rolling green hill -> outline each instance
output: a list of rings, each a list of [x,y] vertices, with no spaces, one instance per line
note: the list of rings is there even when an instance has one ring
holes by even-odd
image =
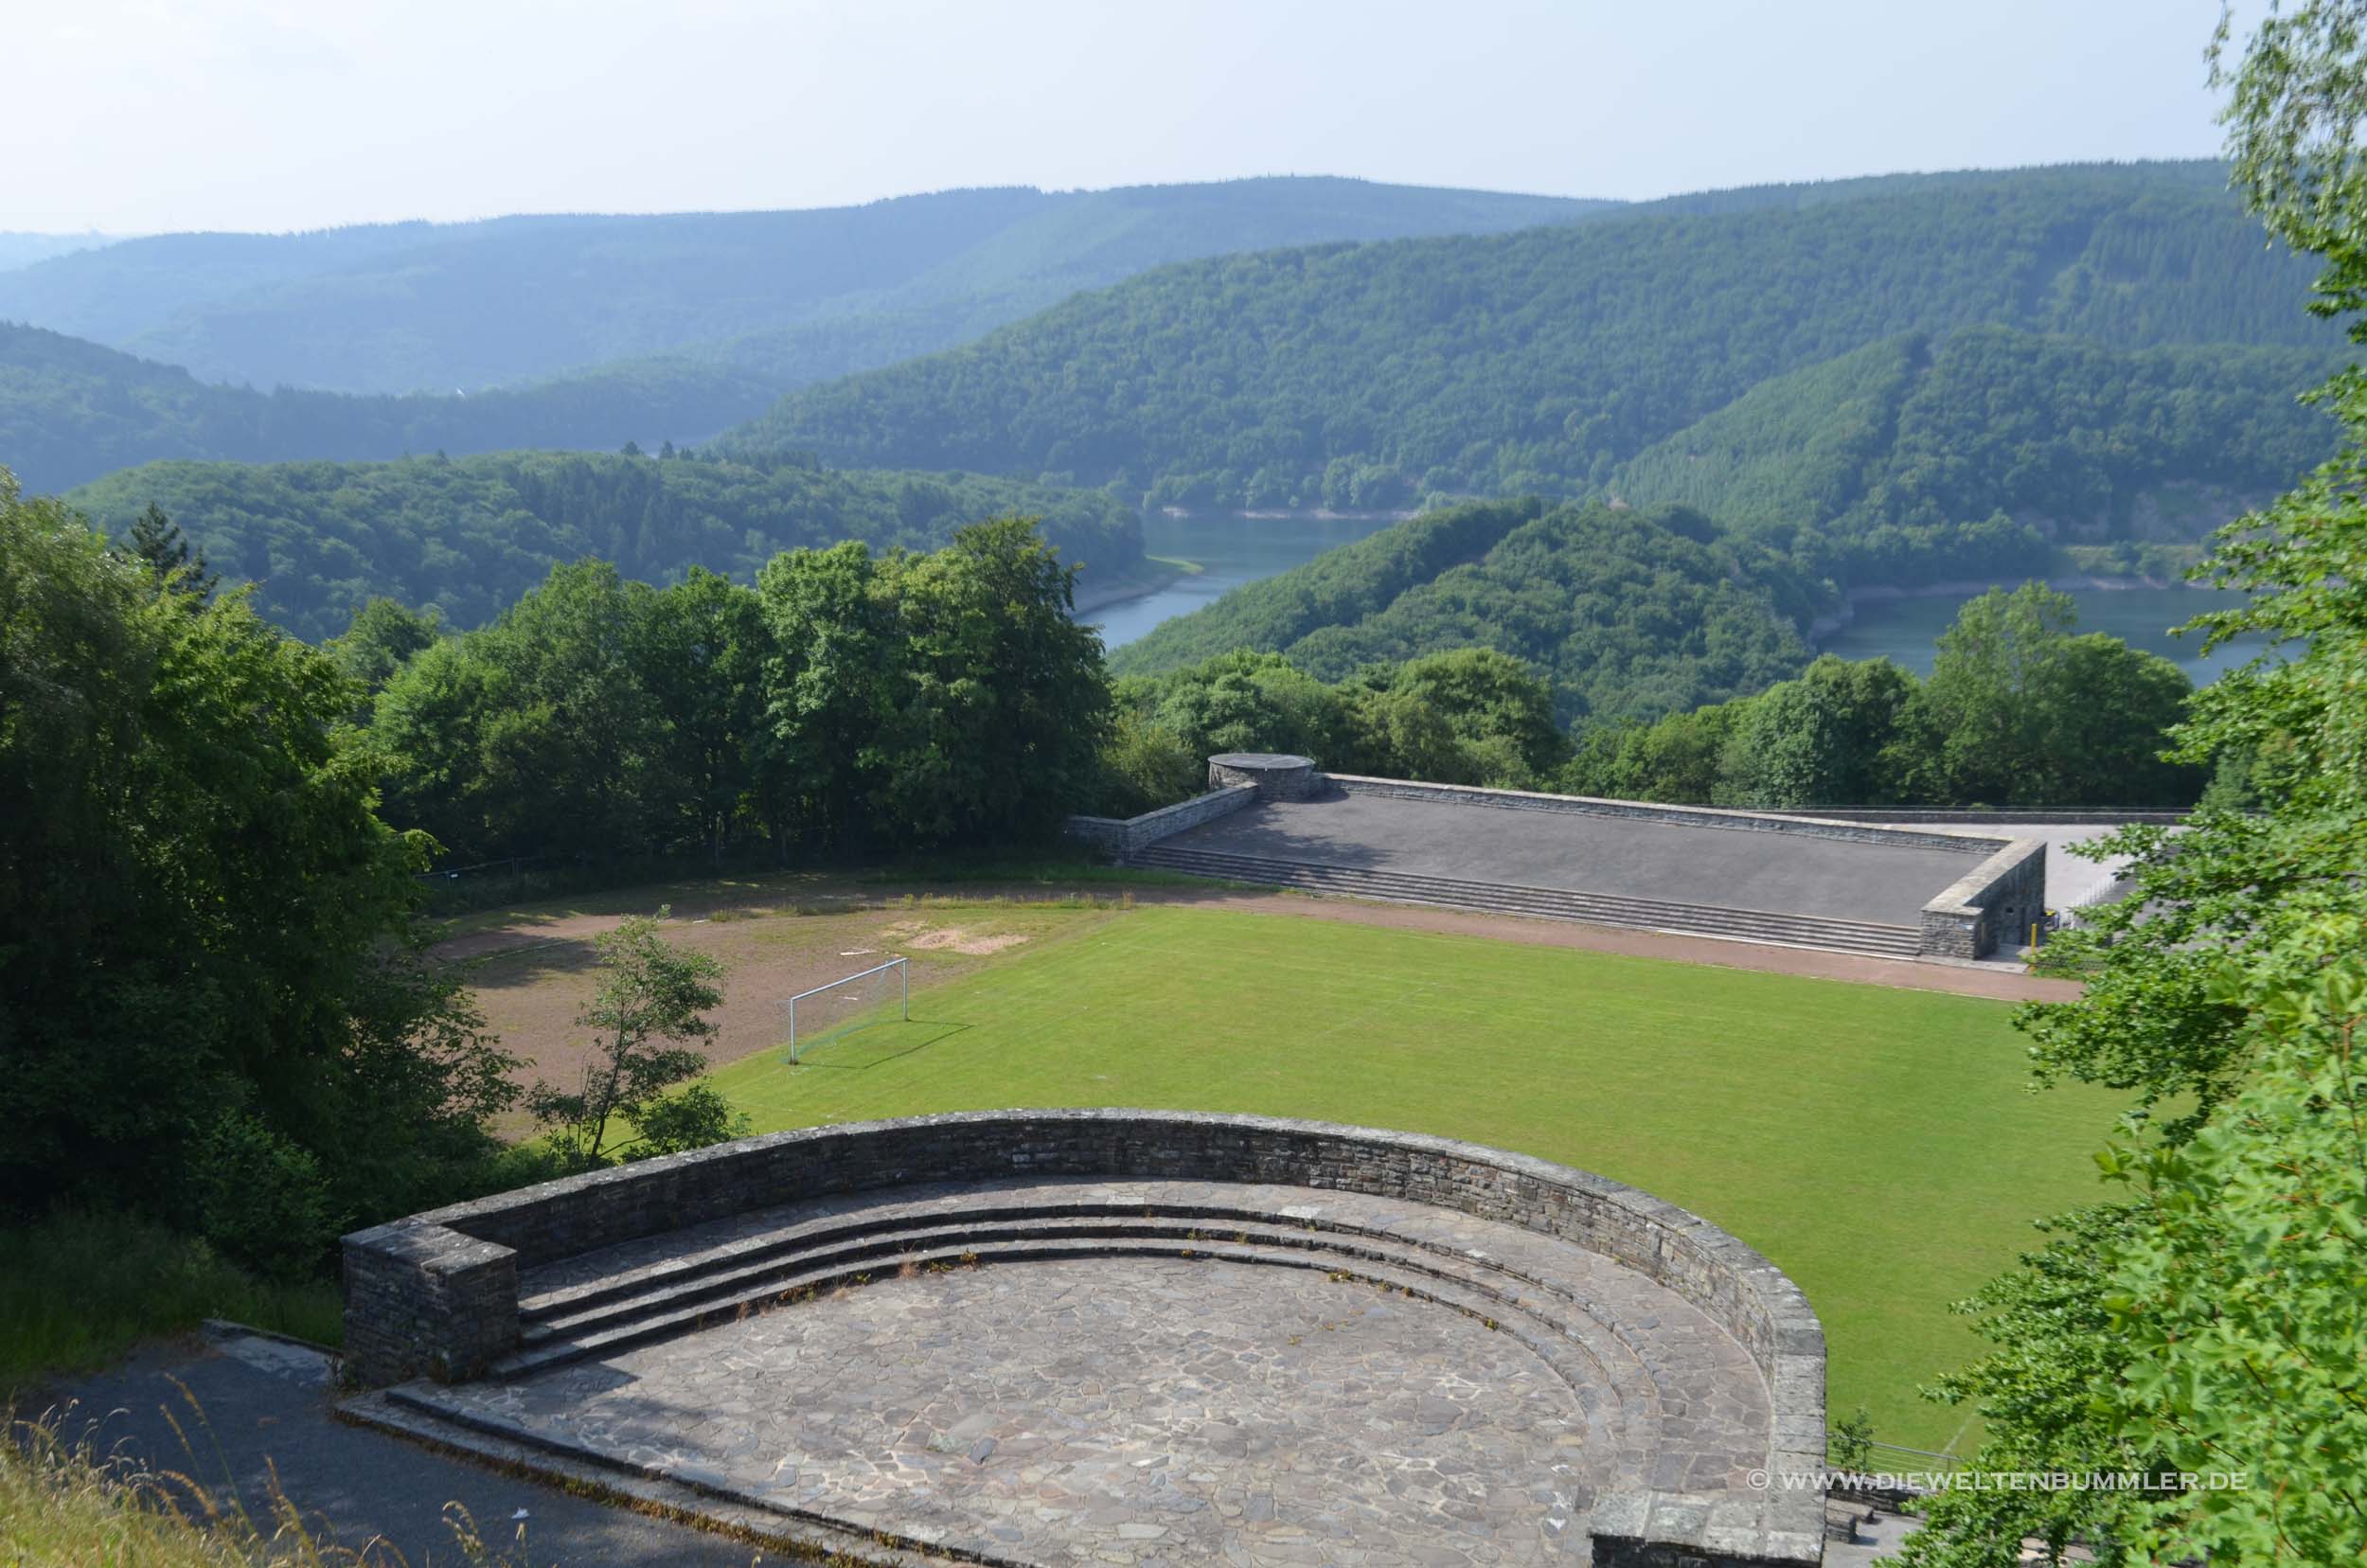
[[[828,360],[803,370],[792,328],[831,320],[868,322],[856,365],[945,346],[1066,296],[1180,258],[1325,241],[1500,230],[1563,219],[1607,204],[1313,177],[1073,192],[1015,188],[959,190],[830,209],[715,214],[521,216],[471,223],[368,225],[295,235],[178,234],[131,241],[0,275],[0,318],[37,325],[187,368],[204,381],[374,393],[471,391],[703,344],[701,361],[729,367],[741,352],[785,363],[791,373],[774,389],[846,367]],[[646,430],[648,435],[707,435],[706,429]],[[729,345],[752,334],[769,334],[743,351]]]
[[[1636,508],[1526,501],[1472,504],[1432,513],[1328,553],[1300,568],[1235,590],[1204,610],[1166,623],[1110,657],[1115,673],[1153,673],[1242,648],[1278,651],[1321,679],[1340,680],[1363,665],[1462,647],[1491,647],[1528,662],[1551,679],[1561,720],[1650,718],[1755,691],[1797,672],[1810,656],[1800,628],[1819,601],[1819,586],[1803,579],[1788,557],[1749,539],[1722,536],[1704,516],[1682,508]]]
[[[773,383],[738,372],[668,361],[649,361],[544,386],[466,398],[369,396],[282,390],[266,393],[200,382],[187,372],[51,331],[0,323],[0,465],[12,469],[29,491],[61,490],[125,467],[165,459],[270,461],[301,454],[332,459],[385,459],[443,449],[463,452],[535,446],[616,448],[636,437],[655,447],[667,432],[711,429],[739,408],[770,397]]]
[[[487,623],[561,562],[597,555],[635,579],[670,583],[694,564],[746,579],[777,551],[855,539],[879,546],[941,547],[960,525],[1011,512],[1041,517],[1043,534],[1096,582],[1123,576],[1141,565],[1139,520],[1104,495],[975,476],[827,471],[787,464],[762,469],[718,461],[518,452],[463,458],[419,457],[395,462],[273,464],[164,462],[115,473],[69,497],[98,524],[119,536],[147,504],[161,505],[227,580],[258,580],[258,610],[309,641],[335,635],[373,595],[438,609],[447,624],[466,628]]]
[[[1767,383],[1621,466],[1609,489],[1630,503],[1678,502],[1796,549],[1809,534],[1824,537],[1824,567],[1846,581],[1896,581],[1901,530],[1973,523],[2002,512],[2051,543],[2192,542],[2332,454],[2334,425],[2296,397],[2323,378],[2334,359],[2321,349],[2219,346],[2117,351],[2079,340],[1981,326],[1937,339],[1907,333]]]
[[[1280,653],[1331,680],[1365,662],[1486,645],[1526,660],[1552,677],[1565,716],[1647,717],[1744,690],[1769,668],[1788,677],[1806,656],[1799,634],[1850,585],[2044,575],[2061,544],[2191,542],[2331,453],[2335,432],[2323,416],[2295,400],[2329,365],[2323,349],[2216,346],[2119,351],[2067,338],[1978,326],[1935,338],[1905,333],[1767,383],[1621,466],[1611,482],[1613,504],[1548,514],[1573,521],[1537,531],[1537,503],[1487,503],[1433,511],[1229,595],[1116,650],[1112,667],[1124,674],[1172,670],[1241,647]],[[1669,598],[1668,561],[1697,584]],[[1699,577],[1714,558],[1723,584]]]
[[[1077,298],[962,348],[794,393],[721,443],[724,450],[811,449],[835,461],[953,468],[1115,484],[1162,503],[1223,507],[1403,504],[1423,493],[1580,495],[1609,484],[1627,461],[1772,379],[1821,365],[1892,336],[1993,324],[2127,348],[2231,342],[2335,353],[2340,335],[2304,312],[2309,265],[2263,247],[2256,223],[2186,165],[2011,171],[1870,186],[1855,199],[1765,204],[1734,211],[1662,211],[1504,234],[1281,251],[1178,264]]]

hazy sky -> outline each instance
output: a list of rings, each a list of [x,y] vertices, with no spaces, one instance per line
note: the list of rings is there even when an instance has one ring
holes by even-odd
[[[2212,154],[2219,144],[2201,57],[2217,0],[0,0],[7,110],[0,117],[0,230],[286,229],[408,217],[466,218],[515,211],[802,207],[970,185],[1091,187],[1296,171],[1567,194],[1641,197],[1703,187],[1916,169]]]

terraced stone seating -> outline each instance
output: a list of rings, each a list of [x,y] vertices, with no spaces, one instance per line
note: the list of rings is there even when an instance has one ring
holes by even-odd
[[[1791,945],[1898,958],[1916,958],[1922,948],[1919,927],[1453,879],[1157,845],[1126,853],[1123,864],[1198,876],[1367,898],[1697,935],[1736,940]]]
[[[1822,1496],[1765,1482],[1815,1467],[1823,1445],[1821,1336],[1795,1290],[1756,1256],[1683,1212],[1586,1173],[1445,1140],[1256,1118],[1130,1112],[983,1113],[783,1134],[505,1195],[349,1238],[348,1344],[385,1365],[395,1328],[444,1322],[497,1350],[443,1381],[414,1380],[347,1401],[351,1418],[864,1561],[1389,1563],[1812,1564],[1823,1553]],[[740,1207],[738,1195],[783,1185],[808,1196]]]

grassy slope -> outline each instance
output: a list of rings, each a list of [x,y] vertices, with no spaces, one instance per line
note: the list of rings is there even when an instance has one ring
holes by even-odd
[[[0,1406],[26,1381],[105,1365],[145,1338],[191,1330],[205,1317],[222,1317],[326,1344],[341,1340],[341,1307],[337,1285],[328,1280],[283,1284],[259,1282],[213,1254],[203,1242],[128,1217],[73,1214],[0,1231]]]
[[[1327,922],[1168,906],[1143,908],[917,996],[914,1024],[857,1037],[792,1075],[767,1051],[721,1071],[716,1082],[766,1131],[838,1120],[996,1107],[1113,1104],[1302,1115],[1466,1137],[1593,1168],[1697,1210],[1765,1252],[1800,1282],[1824,1317],[1832,1346],[1833,1407],[1869,1404],[1885,1440],[1938,1448],[1960,1417],[1914,1399],[1917,1382],[1974,1353],[1978,1342],[1945,1310],[2031,1240],[2028,1220],[2094,1196],[2090,1152],[2108,1128],[2111,1108],[2099,1094],[2026,1095],[2024,1057],[2000,1003]]]

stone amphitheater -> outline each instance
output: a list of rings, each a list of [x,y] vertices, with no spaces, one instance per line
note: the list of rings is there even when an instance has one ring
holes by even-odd
[[[371,1387],[344,1404],[348,1418],[849,1561],[1016,1564],[1813,1564],[1823,1557],[1823,1499],[1808,1484],[1824,1444],[1823,1333],[1800,1292],[1764,1258],[1698,1217],[1596,1175],[1466,1143],[1316,1123],[1115,1110],[968,1114],[781,1133],[546,1184],[356,1233],[345,1240],[349,1375]]]

